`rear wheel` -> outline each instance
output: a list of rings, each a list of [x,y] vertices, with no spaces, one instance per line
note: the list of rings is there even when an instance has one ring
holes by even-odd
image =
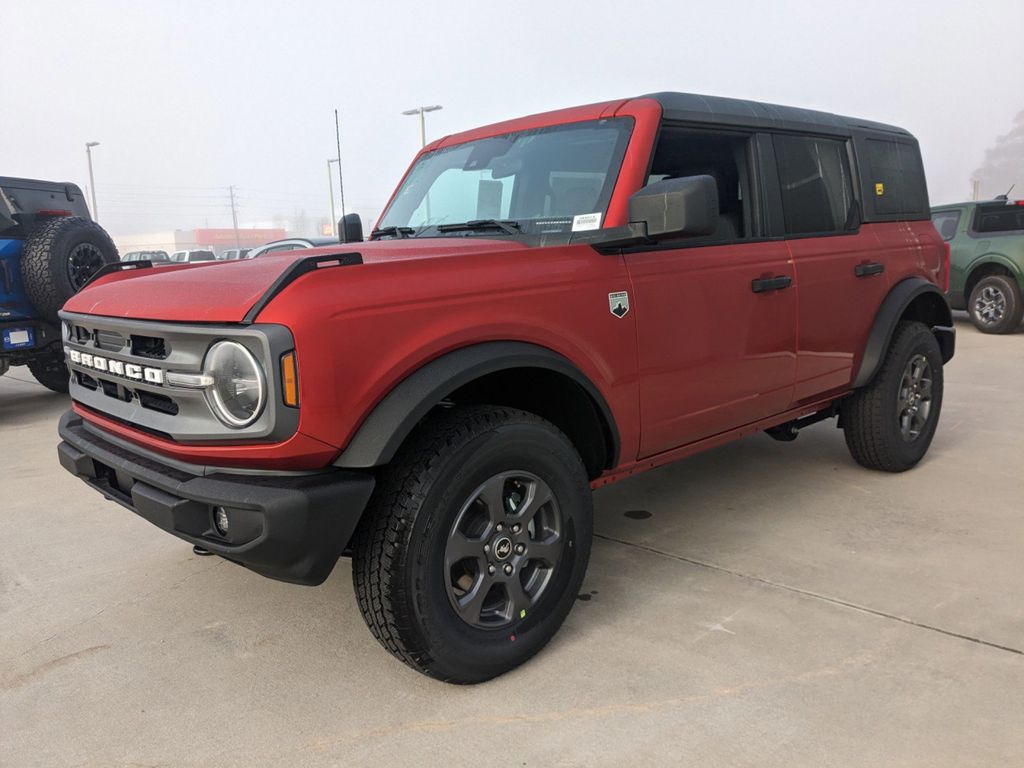
[[[1000,334],[1012,333],[1019,327],[1024,316],[1024,305],[1019,287],[1014,279],[1005,275],[991,275],[984,278],[972,289],[968,304],[968,310],[973,324],[983,333]]]
[[[387,467],[353,542],[353,579],[359,606],[372,633],[391,653],[420,672],[453,683],[476,683],[495,677],[523,663],[543,647],[557,631],[573,605],[586,571],[591,542],[592,508],[588,479],[581,460],[569,440],[555,426],[529,413],[508,408],[473,406],[441,412],[427,421]]]
[[[61,347],[58,345],[42,354],[36,355],[28,360],[27,366],[35,379],[45,387],[55,392],[66,394],[69,390],[69,372],[66,367]]]
[[[872,381],[844,400],[839,411],[847,445],[853,458],[864,467],[893,472],[902,472],[916,465],[928,450],[938,423],[943,393],[943,364],[940,349],[933,333],[924,323],[904,321],[898,324],[881,367]]]

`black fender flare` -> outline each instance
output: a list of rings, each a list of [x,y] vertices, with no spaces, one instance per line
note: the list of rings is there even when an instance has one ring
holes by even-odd
[[[484,375],[516,368],[543,368],[563,374],[579,385],[592,399],[605,423],[611,443],[611,466],[617,464],[620,444],[618,431],[611,411],[603,395],[584,373],[567,358],[547,348],[525,342],[497,341],[476,344],[450,352],[425,364],[397,384],[370,412],[334,463],[339,468],[366,468],[380,466],[391,461],[398,449],[422,418],[446,396],[460,387]]]
[[[951,311],[945,296],[934,284],[920,277],[911,277],[901,281],[891,288],[878,311],[871,329],[861,362],[852,386],[857,389],[869,383],[879,369],[897,324],[911,303],[923,295],[929,295],[929,300],[938,308],[936,312],[938,322],[931,322],[931,330],[935,334],[941,350],[944,362],[948,362],[953,356],[955,348],[955,333]]]

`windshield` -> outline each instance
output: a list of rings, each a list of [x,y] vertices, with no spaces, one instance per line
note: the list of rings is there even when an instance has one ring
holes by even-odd
[[[413,166],[379,224],[376,237],[497,235],[562,233],[599,228],[610,199],[633,124],[632,118],[613,118],[517,132],[455,145],[424,154]]]

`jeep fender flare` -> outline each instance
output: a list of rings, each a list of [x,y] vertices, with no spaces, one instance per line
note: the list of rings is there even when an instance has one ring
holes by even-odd
[[[927,321],[939,344],[944,362],[948,362],[953,357],[955,346],[955,330],[953,326],[952,312],[944,295],[934,284],[920,277],[911,277],[898,282],[887,295],[877,313],[868,338],[861,361],[852,385],[854,389],[862,387],[870,382],[880,367],[898,322],[915,302],[925,296]]]
[[[619,436],[611,410],[601,392],[585,374],[567,358],[547,348],[524,342],[500,341],[480,343],[450,352],[423,365],[401,381],[379,402],[362,422],[333,465],[348,468],[368,468],[389,463],[401,445],[426,414],[452,392],[482,376],[516,368],[538,368],[550,370],[564,375],[576,383],[591,398],[606,426],[611,442],[611,467],[617,463],[620,445]]]

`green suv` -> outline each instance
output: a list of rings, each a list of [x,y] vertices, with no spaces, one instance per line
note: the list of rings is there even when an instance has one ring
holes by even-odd
[[[953,309],[967,309],[974,325],[983,333],[1012,333],[1019,327],[1024,313],[1024,201],[1011,201],[1001,198],[993,201],[968,202],[932,208],[932,221],[941,236],[950,246],[950,281],[947,297]]]

